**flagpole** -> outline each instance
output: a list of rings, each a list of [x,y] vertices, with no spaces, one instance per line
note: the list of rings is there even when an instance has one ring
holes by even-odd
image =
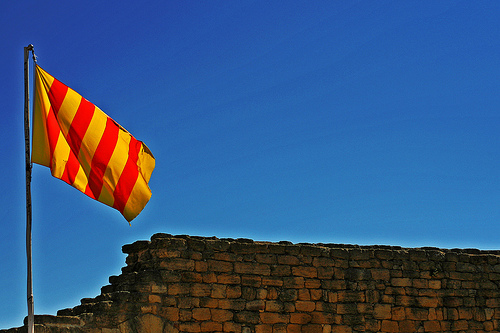
[[[25,144],[26,168],[26,242],[27,264],[27,294],[28,316],[28,324],[27,322],[28,333],[34,333],[34,306],[33,297],[32,274],[32,239],[31,235],[32,223],[31,192],[31,173],[32,167],[30,155],[30,147],[29,106],[29,52],[33,52],[33,59],[35,59],[33,44],[31,44],[24,48],[24,75],[25,93],[24,116]]]

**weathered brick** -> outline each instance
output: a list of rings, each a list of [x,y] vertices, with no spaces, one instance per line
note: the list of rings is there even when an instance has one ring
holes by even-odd
[[[467,320],[471,320],[473,317],[473,309],[471,308],[459,308],[458,311],[459,315],[459,319]]]
[[[262,277],[260,276],[244,275],[246,276],[242,276],[241,281],[241,285],[245,286],[260,287],[262,283]]]
[[[332,267],[326,267],[318,266],[317,269],[318,278],[321,279],[331,279],[333,276],[334,272],[334,268]]]
[[[308,267],[299,266],[295,267],[292,267],[292,273],[295,277],[296,276],[307,278],[316,278],[318,275],[316,267]]]
[[[242,326],[241,328],[241,324],[236,323],[232,322],[224,322],[223,325],[223,331],[226,332],[241,332]]]
[[[283,302],[273,301],[266,301],[265,304],[265,311],[272,312],[282,312],[284,311],[284,307]]]
[[[231,321],[233,318],[233,312],[228,310],[220,309],[210,309],[211,317],[212,321],[219,322],[224,322]]]
[[[223,272],[228,273],[233,271],[233,263],[231,262],[216,260],[208,260],[207,262],[209,270],[215,272]]]
[[[204,272],[208,271],[208,264],[206,262],[202,261],[196,261],[195,264],[195,271],[198,272]]]
[[[283,280],[283,287],[286,288],[304,288],[305,286],[305,281],[303,277],[285,277]]]
[[[311,295],[310,294],[309,289],[303,288],[298,290],[298,300],[305,301],[309,301],[311,299]]]
[[[315,302],[311,301],[297,301],[296,300],[295,305],[297,311],[306,312],[312,312],[315,308],[316,307]]]
[[[284,289],[280,291],[278,297],[281,301],[288,302],[292,302],[297,300],[297,290],[295,289]]]
[[[398,323],[399,328],[399,332],[417,332],[417,329],[419,321],[408,320],[404,320]]]
[[[272,333],[273,331],[273,326],[269,324],[260,324],[255,326],[255,333]]]
[[[241,278],[239,275],[231,274],[221,274],[217,276],[217,282],[221,284],[240,284],[241,282]]]
[[[461,298],[457,297],[445,297],[443,300],[443,305],[446,307],[458,307],[462,305],[463,304],[463,300]]]
[[[211,315],[210,310],[209,308],[195,308],[193,309],[192,310],[192,318],[198,321],[206,321],[211,319]]]
[[[323,329],[322,325],[318,324],[308,324],[302,326],[302,330],[300,330],[304,333],[323,333]]]
[[[169,285],[168,286],[168,295],[185,295],[190,293],[191,286],[189,284],[185,283],[173,283]]]
[[[391,281],[391,285],[397,287],[407,287],[411,286],[412,282],[410,278],[392,278]]]
[[[441,331],[441,323],[438,321],[424,321],[423,323],[425,332],[437,332]]]
[[[337,294],[338,300],[339,302],[348,303],[352,302],[356,303],[365,301],[365,293],[361,291],[344,290],[342,291],[338,291]]]
[[[278,263],[282,265],[299,265],[300,263],[299,259],[295,256],[289,255],[282,255],[277,258]]]
[[[192,319],[192,313],[191,309],[179,309],[179,321],[191,321]]]
[[[323,291],[320,289],[309,289],[310,297],[311,300],[315,301],[320,300],[323,296]]]
[[[332,325],[332,329],[331,327],[332,332],[339,333],[352,333],[352,328],[348,326],[344,325]]]
[[[237,256],[233,253],[223,252],[216,252],[218,253],[214,253],[213,258],[214,259],[218,261],[235,261],[237,260]]]
[[[255,255],[255,259],[258,263],[271,264],[276,264],[277,262],[277,258],[275,254],[257,254]]]
[[[392,320],[401,321],[405,319],[406,318],[405,309],[405,308],[399,306],[397,307],[393,307],[391,311],[391,316]]]
[[[169,270],[173,271],[180,270],[185,270],[187,271],[194,270],[195,266],[195,261],[193,260],[181,258],[171,258],[173,259],[164,260],[160,262],[160,267]]]
[[[295,324],[306,324],[310,322],[312,318],[313,317],[309,314],[303,313],[291,313],[290,316],[290,323]]]
[[[179,309],[176,307],[163,307],[165,308],[161,308],[160,313],[161,316],[167,320],[173,322],[175,322],[179,320]]]
[[[179,297],[177,300],[178,304],[176,305],[180,308],[190,308],[199,307],[199,298],[195,297]]]
[[[200,323],[196,322],[184,322],[179,324],[179,330],[182,332],[193,332],[191,333],[199,332],[201,331],[201,327]]]
[[[337,324],[341,322],[341,320],[342,316],[340,316],[334,313],[328,312],[323,312],[313,311],[315,312],[310,312],[311,318],[311,323],[320,324]]]
[[[280,277],[270,276],[264,276],[266,277],[262,277],[261,282],[263,286],[273,286],[280,287],[283,285],[283,281]]]
[[[212,284],[211,287],[211,297],[214,298],[225,298],[226,296],[226,292],[227,286],[222,284]]]
[[[241,299],[221,299],[219,300],[218,301],[218,308],[228,310],[239,311],[244,310],[246,305],[246,301]]]
[[[318,267],[318,266],[333,267],[335,262],[334,261],[332,258],[326,257],[314,257],[313,260],[313,266]]]
[[[289,321],[289,315],[281,313],[273,312],[261,312],[260,315],[260,321],[265,324],[288,323]]]
[[[398,322],[389,320],[382,320],[381,326],[381,330],[384,332],[393,333],[400,332]]]
[[[260,311],[265,309],[266,307],[266,302],[263,300],[255,300],[247,302],[245,308],[250,311]]]
[[[390,277],[390,273],[389,270],[385,269],[375,269],[371,270],[371,275],[374,280],[378,280],[389,281]]]
[[[391,313],[392,307],[390,304],[375,304],[373,313],[373,317],[377,319],[391,319],[392,315]]]
[[[349,304],[337,304],[337,313],[340,314],[356,314],[358,310],[357,309],[357,305],[353,303]]]
[[[407,308],[406,307],[405,312],[406,319],[411,320],[428,320],[428,316],[429,312],[428,309],[420,308]]]
[[[223,329],[223,324],[218,322],[206,321],[201,323],[200,328],[201,332],[221,332]]]
[[[453,321],[451,324],[451,330],[454,331],[464,331],[468,329],[469,327],[468,322],[465,320],[456,320],[458,321]]]
[[[434,308],[438,306],[438,300],[437,298],[427,297],[417,297],[416,300],[418,305],[422,307]]]
[[[226,297],[230,299],[235,298],[239,298],[242,294],[241,287],[239,286],[235,286],[229,285],[231,286],[227,286],[226,293]]]
[[[210,296],[211,292],[212,294],[212,289],[209,284],[197,283],[193,283],[191,286],[191,296],[199,297],[203,297]]]
[[[280,276],[278,277],[286,276],[290,276],[291,274],[291,266],[285,265],[272,265],[271,268],[271,275],[274,276]]]
[[[202,274],[203,282],[204,283],[210,284],[211,283],[216,283],[217,281],[217,277],[215,273],[211,272],[207,272]]]
[[[149,296],[149,303],[161,303],[161,296],[152,294],[150,295]]]
[[[200,298],[200,307],[212,308],[216,308],[219,307],[219,300],[208,297],[204,297]]]

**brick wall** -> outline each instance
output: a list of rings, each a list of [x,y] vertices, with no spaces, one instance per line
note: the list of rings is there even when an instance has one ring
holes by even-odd
[[[156,234],[148,241],[139,241],[123,247],[123,252],[128,255],[121,275],[111,277],[99,296],[82,300],[78,307],[58,311],[58,316],[36,316],[38,332],[93,332],[97,333],[140,332],[240,332],[244,333],[299,332],[489,332],[499,331],[500,307],[500,251],[450,250],[431,248],[410,249],[384,246],[359,246],[332,244],[304,244],[257,242],[244,239],[222,239]],[[8,332],[19,332],[26,328],[8,330]]]

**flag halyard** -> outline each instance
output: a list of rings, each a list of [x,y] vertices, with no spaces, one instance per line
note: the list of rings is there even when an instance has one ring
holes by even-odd
[[[155,160],[151,152],[144,143],[136,139],[127,131],[92,103],[36,65],[35,74],[35,96],[33,122],[32,162],[49,167],[53,176],[66,182],[92,198],[116,209],[130,222],[141,212],[151,197],[151,193],[148,183],[155,165]]]

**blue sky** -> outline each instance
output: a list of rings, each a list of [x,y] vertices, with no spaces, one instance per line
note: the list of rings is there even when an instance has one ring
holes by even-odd
[[[78,305],[81,298],[97,296],[110,275],[118,275],[125,264],[121,246],[159,232],[276,241],[398,245],[406,247],[422,247],[500,249],[500,139],[500,89],[499,2],[495,1],[90,1],[19,1],[0,3],[2,131],[0,223],[0,328],[20,326],[26,313],[25,202],[23,107],[23,48],[32,42],[40,66],[102,109],[152,150],[157,162],[150,183],[152,199],[130,227],[120,213],[89,198],[51,175],[47,168],[34,165],[32,185],[35,314],[55,314],[57,310]]]

